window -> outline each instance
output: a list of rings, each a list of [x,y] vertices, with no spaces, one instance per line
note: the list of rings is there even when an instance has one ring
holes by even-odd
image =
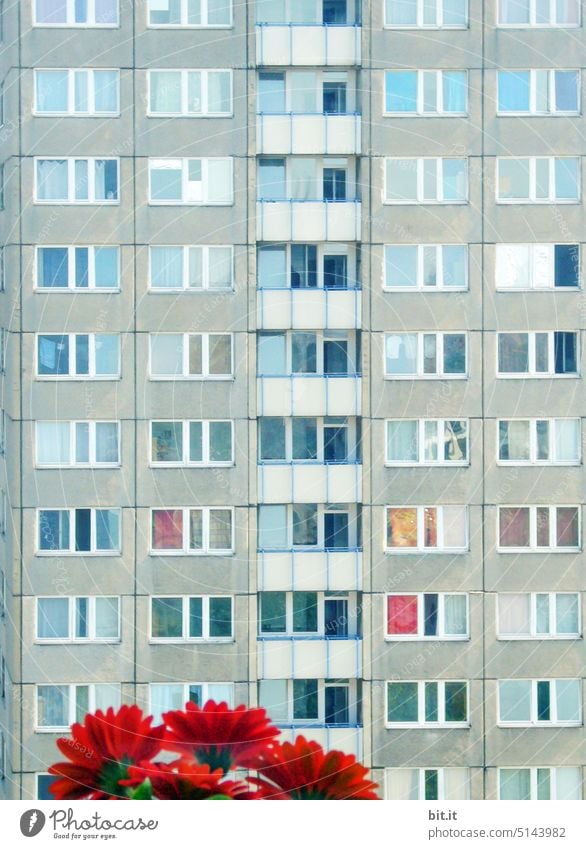
[[[311,25],[324,24],[345,24],[350,22],[348,16],[348,5],[346,0],[308,0],[256,0],[257,23],[265,24],[278,23],[290,23]]]
[[[257,253],[257,277],[259,289],[318,289],[348,289],[359,288],[356,256],[348,246],[334,243],[310,244],[272,244],[259,246]]]
[[[525,27],[576,27],[580,25],[580,5],[579,0],[498,0],[498,26]]]
[[[355,353],[355,336],[345,331],[325,331],[321,333],[300,331],[292,332],[261,332],[257,334],[257,376],[319,375],[343,375],[347,376],[356,374]]]
[[[70,725],[76,722],[83,722],[87,713],[92,713],[98,709],[105,711],[110,707],[117,709],[121,706],[121,684],[64,684],[62,685],[37,685],[36,690],[37,700],[36,723],[36,731],[52,732],[65,730],[69,731]]]
[[[35,288],[51,291],[69,291],[120,290],[120,250],[118,246],[59,246],[43,247],[37,246],[36,251],[35,276],[34,282]]]
[[[230,708],[234,708],[234,683],[167,683],[165,684],[150,684],[149,713],[153,715],[156,724],[162,722],[162,715],[169,711],[177,710],[182,711],[188,702],[195,704],[202,708],[210,699],[219,704],[225,702]]]
[[[288,200],[305,202],[309,200],[316,201],[354,201],[354,166],[345,158],[315,157],[294,157],[263,157],[258,160],[257,175],[257,200],[271,202]]]
[[[233,189],[232,158],[199,158],[197,159],[149,159],[149,203],[158,205],[163,204],[212,205],[233,205]]]
[[[450,768],[391,768],[385,770],[385,799],[390,800],[402,801],[421,800],[468,800],[470,796],[470,777],[468,768],[448,767]]]
[[[270,592],[259,592],[259,633],[261,637],[280,637],[302,635],[311,635],[323,638],[344,638],[357,636],[357,607],[353,597],[353,609],[349,610],[349,598],[347,593],[338,592],[324,593],[298,591],[290,592]]]
[[[60,642],[65,641],[80,642],[118,642],[120,638],[120,598],[100,596],[74,597],[53,596],[37,598],[36,613],[36,641]]]
[[[452,594],[446,593],[413,593],[411,594],[390,594],[386,596],[387,607],[386,614],[386,638],[391,640],[406,639],[423,639],[427,638],[448,640],[469,638],[468,618],[468,595],[463,593]]]
[[[465,377],[467,373],[467,337],[465,333],[393,333],[385,335],[385,376],[395,379],[441,377]]]
[[[0,328],[0,374],[5,374],[6,370],[7,356],[7,349],[9,337],[7,328]]]
[[[83,509],[38,509],[38,553],[44,555],[49,553],[120,554],[120,509]]]
[[[428,292],[441,291],[466,290],[468,286],[468,252],[467,245],[385,245],[384,288],[391,290],[411,290],[415,289]]]
[[[209,466],[226,466],[234,464],[233,445],[233,422],[229,420],[198,420],[194,421],[151,421],[151,461],[152,465]]]
[[[231,0],[148,0],[149,27],[215,27],[228,27],[232,25],[232,5]]]
[[[232,116],[232,70],[151,70],[147,72],[148,88],[148,115],[179,115],[195,117],[210,116]]]
[[[115,158],[107,159],[91,157],[79,158],[35,158],[35,177],[34,200],[38,203],[64,203],[77,204],[96,203],[119,204],[119,160]]]
[[[120,110],[119,102],[120,74],[119,70],[75,69],[36,69],[34,73],[34,101],[33,112],[38,114],[91,116],[96,115],[118,115]]]
[[[468,84],[466,71],[444,70],[399,70],[385,72],[385,114],[396,115],[423,115],[427,116],[450,115],[465,115],[467,111],[467,92]]]
[[[344,551],[355,549],[359,544],[359,529],[357,525],[357,506],[310,504],[282,504],[280,505],[263,505],[258,507],[258,550],[263,551],[290,550],[299,549],[303,550],[332,551]]]
[[[469,420],[450,420],[438,419],[404,420],[386,420],[386,465],[467,465],[469,461]]]
[[[231,641],[233,637],[233,598],[229,596],[203,596],[175,597],[164,596],[151,598],[151,640],[172,642],[189,641]]]
[[[547,289],[579,288],[581,284],[580,248],[578,244],[496,244],[496,288],[504,290]]]
[[[229,379],[233,377],[233,334],[211,333],[181,334],[169,334],[150,334],[150,374],[152,378],[177,378],[181,377],[195,379]]]
[[[556,332],[498,333],[498,363],[497,372],[499,376],[547,377],[557,375],[569,375],[575,377],[578,373],[578,334],[574,332]]]
[[[37,376],[48,378],[75,378],[120,379],[120,336],[115,334],[70,334],[56,335],[37,335]]]
[[[119,23],[118,0],[78,0],[74,2],[70,0],[34,0],[34,24],[38,26],[114,27]]]
[[[6,686],[7,678],[6,665],[6,661],[4,655],[0,653],[0,698],[5,699],[7,687]]]
[[[297,678],[293,680],[273,679],[259,680],[259,705],[264,708],[273,721],[281,727],[301,727],[305,725],[318,726],[345,726],[357,723],[359,711],[357,701],[355,683],[344,679],[303,679]]]
[[[521,767],[517,768],[499,768],[499,800],[582,800],[582,767]]]
[[[499,420],[497,424],[498,428],[498,460],[500,464],[523,465],[527,464],[572,465],[579,464],[581,457],[581,419],[528,419],[526,420]]]
[[[578,551],[581,545],[580,520],[580,508],[576,506],[551,507],[547,506],[503,506],[498,508],[498,546],[500,550],[508,551],[515,550],[525,550]]]
[[[497,637],[507,639],[541,639],[552,638],[573,639],[580,636],[580,593],[559,593],[498,593],[497,598],[497,608],[498,614]]]
[[[468,515],[467,508],[462,506],[424,507],[393,507],[386,507],[386,533],[385,550],[394,553],[433,550],[440,552],[464,551],[468,549]]]
[[[5,248],[0,246],[0,292],[5,292],[6,274]]]
[[[117,466],[120,462],[120,437],[119,422],[107,421],[37,421],[35,425],[36,443],[36,467],[84,467]]]
[[[518,679],[498,681],[498,725],[505,727],[545,725],[571,726],[582,725],[581,691],[581,679],[528,680]]]
[[[38,773],[36,776],[36,799],[40,801],[47,801],[57,799],[49,789],[56,780],[56,777],[47,773]]]
[[[0,568],[0,618],[5,617],[7,598],[6,581],[6,577],[4,571]]]
[[[498,99],[497,110],[498,114],[528,114],[532,115],[565,114],[579,114],[580,108],[579,102],[580,72],[576,70],[515,70],[515,71],[497,71],[498,89]]]
[[[323,419],[315,417],[258,417],[258,460],[259,464],[272,463],[331,463],[335,464],[357,462],[357,438],[356,423],[345,418],[328,417]]]
[[[386,158],[385,163],[385,178],[384,203],[399,204],[438,203],[445,204],[466,203],[468,199],[468,185],[467,160],[462,158]]]
[[[384,0],[385,18],[385,26],[395,28],[466,28],[468,23],[468,0]]]
[[[234,510],[229,507],[197,507],[199,508],[153,509],[151,523],[151,550],[153,554],[164,552],[168,554],[232,554],[234,549]]]
[[[158,291],[185,290],[193,292],[233,290],[233,246],[213,246],[199,245],[197,246],[150,246],[149,251],[149,287]]]
[[[497,157],[497,188],[496,199],[498,203],[578,203],[580,199],[580,159],[576,157],[531,157],[519,158]]]
[[[0,730],[0,779],[5,779],[7,774],[7,764],[6,747],[6,743],[4,735],[4,731]]]
[[[326,114],[330,115],[351,114],[355,108],[355,91],[353,86],[349,86],[349,73],[344,71],[318,70],[291,70],[284,72],[259,72],[258,79],[257,114]]]
[[[6,447],[7,416],[5,410],[0,409],[0,456],[5,455]]]
[[[451,727],[464,727],[468,725],[468,681],[445,681],[400,681],[386,682],[386,727],[415,727],[419,726],[432,727],[446,726]]]

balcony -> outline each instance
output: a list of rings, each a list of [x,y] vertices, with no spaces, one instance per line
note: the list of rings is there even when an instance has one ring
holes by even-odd
[[[277,242],[289,242],[293,241],[308,242],[330,241],[335,242],[348,242],[359,241],[361,237],[361,202],[357,199],[338,201],[310,200],[286,200],[258,200],[257,205],[257,237],[258,241]]]
[[[354,24],[331,25],[319,24],[270,23],[272,24],[258,24],[256,28],[256,44],[257,66],[328,66],[341,67],[359,65],[361,61],[361,26]]]
[[[360,637],[354,636],[330,638],[318,637],[294,637],[284,637],[258,638],[258,675],[260,679],[323,678],[330,679],[343,678],[361,678],[361,655],[362,643]]]
[[[257,119],[257,149],[260,154],[298,154],[358,155],[361,150],[361,117],[357,114],[305,114],[285,113],[283,114],[258,114]]]
[[[293,726],[281,726],[281,742],[293,742],[298,735],[303,735],[308,739],[316,741],[327,751],[334,749],[349,754],[354,754],[360,762],[363,757],[363,728],[355,725],[339,726],[311,725],[300,724]]]
[[[292,463],[288,464],[263,464],[258,467],[258,502],[279,504],[286,503],[359,503],[362,499],[362,465],[355,463],[322,464],[316,463],[311,464]]]
[[[361,329],[362,305],[361,291],[355,289],[302,289],[262,289],[258,291],[257,306],[257,325],[259,330],[285,330],[289,329],[312,330],[316,329],[339,330]]]
[[[291,551],[261,551],[257,553],[258,569],[259,591],[287,591],[292,590],[305,591],[359,591],[362,587],[362,551],[358,549],[349,550]]]
[[[361,415],[361,403],[362,381],[360,375],[294,375],[262,377],[257,378],[257,416],[279,416],[283,417],[298,416],[354,416]]]

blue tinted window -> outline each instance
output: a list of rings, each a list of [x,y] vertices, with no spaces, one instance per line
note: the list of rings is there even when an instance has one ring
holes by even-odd
[[[416,112],[417,108],[417,72],[413,71],[398,71],[386,73],[386,112]]]
[[[499,72],[498,77],[498,110],[501,112],[520,112],[529,111],[530,107],[530,75],[528,71],[526,72]]]

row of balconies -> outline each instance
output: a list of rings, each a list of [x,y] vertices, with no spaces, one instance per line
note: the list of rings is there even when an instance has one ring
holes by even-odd
[[[361,61],[361,27],[356,24],[342,24],[338,25],[293,23],[272,23],[258,25],[256,31],[256,57],[258,66],[332,66],[339,67],[360,65]]]

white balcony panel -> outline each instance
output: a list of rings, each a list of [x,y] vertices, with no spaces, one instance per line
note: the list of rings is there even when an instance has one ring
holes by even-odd
[[[258,470],[258,490],[260,503],[278,504],[287,503],[359,503],[362,499],[362,466],[357,464],[324,465],[320,464],[290,464],[288,465],[259,465]]]
[[[283,115],[257,115],[257,148],[259,154],[336,155],[358,155],[361,150],[361,120],[359,115],[343,115],[281,114]]]
[[[342,751],[347,754],[352,754],[361,762],[363,757],[363,729],[355,727],[316,727],[299,725],[293,728],[282,729],[281,736],[281,742],[294,742],[297,736],[302,735],[307,739],[319,743],[326,751],[335,750]]]
[[[362,644],[360,639],[351,638],[347,639],[281,639],[260,640],[258,644],[258,673],[260,679],[306,678],[357,678],[361,676],[361,656]]]
[[[262,241],[276,241],[280,242],[297,241],[302,242],[333,241],[349,242],[361,240],[361,204],[357,201],[326,202],[319,200],[299,201],[257,201],[257,240]]]
[[[361,58],[361,30],[359,26],[285,25],[264,25],[256,27],[257,55],[257,64],[269,66],[350,66],[360,64]]]
[[[359,591],[362,587],[362,551],[312,551],[258,552],[259,591]]]
[[[264,330],[297,329],[306,329],[313,330],[322,328],[331,330],[360,329],[361,325],[362,305],[361,291],[355,289],[341,290],[301,289],[277,289],[275,290],[260,290],[258,294],[258,328]]]
[[[353,416],[361,414],[361,377],[337,377],[327,376],[308,377],[295,375],[280,377],[259,377],[257,381],[258,403],[258,415],[267,416]]]

